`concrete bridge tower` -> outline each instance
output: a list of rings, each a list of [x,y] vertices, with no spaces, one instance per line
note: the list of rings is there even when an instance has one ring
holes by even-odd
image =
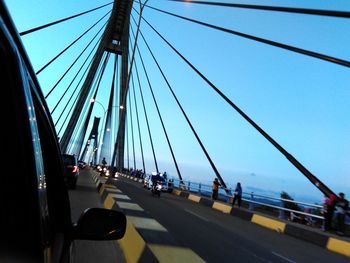
[[[115,0],[113,6],[112,12],[98,48],[95,54],[90,68],[86,78],[83,84],[81,92],[60,143],[61,145],[62,152],[66,152],[73,133],[85,103],[89,101],[88,94],[89,94],[104,52],[110,52],[121,56],[120,92],[119,111],[119,126],[115,154],[113,154],[112,165],[116,162],[116,166],[119,168],[123,168],[124,164],[124,149],[125,133],[126,103],[126,96],[128,89],[128,65],[129,47],[128,43],[129,39],[129,34],[130,16],[133,0]]]

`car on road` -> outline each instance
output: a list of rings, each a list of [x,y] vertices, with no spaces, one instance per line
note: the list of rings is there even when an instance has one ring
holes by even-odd
[[[27,56],[17,31],[6,7],[4,1],[0,1],[0,73],[2,96],[7,103],[2,103],[4,119],[3,123],[5,162],[6,166],[15,168],[13,172],[1,172],[1,189],[0,193],[1,207],[0,242],[0,262],[53,262],[64,263],[69,262],[72,249],[72,241],[77,239],[94,240],[114,240],[123,237],[126,227],[126,216],[121,212],[99,208],[90,208],[84,211],[76,223],[72,221],[68,192],[63,177],[64,169],[62,157],[55,128],[35,73]]]
[[[75,155],[66,154],[62,154],[62,156],[64,167],[64,179],[66,184],[68,188],[73,189],[75,189],[79,175],[79,170],[78,163],[77,159]]]
[[[81,160],[78,160],[78,166],[80,169],[84,169],[87,165],[87,163]]]

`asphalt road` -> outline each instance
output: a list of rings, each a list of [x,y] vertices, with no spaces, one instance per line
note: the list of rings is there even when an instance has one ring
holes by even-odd
[[[350,262],[349,258],[343,256],[329,251],[313,244],[269,230],[244,220],[227,215],[223,213],[171,194],[165,193],[159,198],[152,196],[150,191],[143,188],[141,184],[130,181],[124,178],[120,178],[116,183],[118,188],[135,202],[152,215],[160,224],[164,226],[175,239],[182,245],[192,249],[195,252],[203,259],[208,262],[280,262],[284,263],[289,262],[303,262],[307,263],[334,262],[341,263]]]

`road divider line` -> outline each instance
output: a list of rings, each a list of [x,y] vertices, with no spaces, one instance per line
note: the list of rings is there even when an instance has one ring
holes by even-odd
[[[159,223],[155,219],[151,218],[138,217],[132,216],[127,216],[127,218],[136,228],[152,230],[161,231],[167,232],[167,229]]]
[[[121,194],[121,191],[119,190],[120,193],[118,194],[112,194],[110,193],[109,195],[114,198],[119,199],[127,200],[131,200],[130,197],[124,194]]]
[[[144,209],[137,204],[135,203],[125,202],[121,201],[117,201],[116,203],[121,209],[125,209],[139,211],[144,211]]]
[[[273,251],[271,251],[272,254],[280,258],[281,258],[286,261],[292,263],[297,263],[295,261],[291,260],[286,257],[283,256]]]
[[[210,220],[202,216],[197,214],[197,213],[190,211],[192,210],[185,209],[183,210],[203,220],[207,222],[211,221]]]

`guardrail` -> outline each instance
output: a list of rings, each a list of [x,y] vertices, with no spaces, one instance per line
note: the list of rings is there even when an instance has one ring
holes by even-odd
[[[278,217],[282,219],[286,219],[285,212],[293,213],[294,218],[304,216],[307,224],[314,225],[318,222],[318,224],[322,226],[324,218],[322,214],[323,210],[323,206],[299,201],[273,197],[259,194],[256,194],[252,192],[242,192],[242,201],[247,202],[249,210],[253,210],[260,206],[267,207],[277,210],[279,214]],[[174,186],[184,191],[201,194],[202,195],[211,196],[213,186],[196,182],[186,181],[177,179],[173,179]],[[234,189],[230,188],[219,188],[219,199],[226,202],[230,202],[233,197],[233,194],[226,194],[229,193],[234,193]],[[305,209],[307,208],[317,213],[308,212],[297,210],[290,209],[285,207],[287,203],[293,203],[298,205]],[[275,203],[273,204],[265,202],[264,203],[264,199]]]
[[[323,209],[323,205],[314,204],[293,200],[268,196],[254,193],[255,192],[242,192],[242,206],[247,206],[248,209],[264,212],[272,212],[276,217],[276,211],[278,214],[278,218],[282,219],[286,219],[308,225],[318,227],[322,227],[324,222]],[[169,182],[171,180],[173,187],[189,193],[196,193],[203,196],[211,197],[212,191],[212,185],[205,184],[196,182],[176,179],[171,179],[166,181]],[[225,202],[230,203],[233,197],[234,189],[230,188],[224,188],[220,187],[218,199]],[[291,209],[286,207],[288,203],[296,204],[305,211]],[[139,179],[144,179],[140,177]],[[148,175],[144,178],[148,177]],[[350,227],[348,223],[348,227]]]
[[[299,217],[304,216],[305,223],[312,225],[318,224],[322,226],[324,218],[322,214],[323,210],[323,206],[315,204],[280,198],[273,197],[254,193],[242,192],[242,201],[248,204],[248,208],[251,210],[257,209],[259,207],[267,207],[274,210],[278,210],[278,217],[282,219],[286,219],[285,213],[293,213],[293,217],[296,219]],[[174,187],[182,190],[193,193],[197,193],[201,195],[210,197],[212,193],[212,186],[206,184],[190,181],[175,179],[170,179]],[[232,197],[233,199],[233,194],[226,194],[229,193],[233,193],[235,189],[229,188],[225,188],[220,187],[219,190],[219,195],[218,199],[225,202],[230,203]],[[285,207],[287,203],[294,203],[303,208],[307,208],[312,211],[310,212],[295,210]],[[266,201],[272,202],[268,204]]]

